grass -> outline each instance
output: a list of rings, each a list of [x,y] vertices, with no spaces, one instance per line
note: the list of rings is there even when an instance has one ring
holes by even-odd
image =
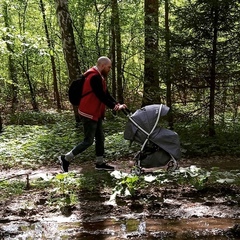
[[[3,168],[11,168],[15,166],[27,168],[35,168],[40,165],[50,164],[55,161],[57,161],[57,157],[61,154],[69,151],[83,139],[83,134],[82,127],[77,128],[76,129],[73,114],[68,112],[62,114],[55,112],[49,114],[34,113],[22,113],[22,115],[18,114],[10,117],[9,124],[4,127],[4,130],[0,136],[0,163]],[[109,159],[114,159],[127,153],[129,149],[129,143],[123,139],[124,121],[121,117],[117,117],[110,121],[106,120],[104,123],[106,139],[105,143],[106,147],[106,157]],[[95,158],[93,150],[95,146],[92,146],[85,151],[83,155],[78,158],[83,161]]]
[[[40,165],[50,164],[57,160],[57,156],[61,154],[69,151],[83,139],[83,131],[82,127],[76,128],[73,113],[68,111],[60,113],[52,111],[40,113],[32,112],[25,112],[14,114],[9,116],[3,131],[0,136],[0,163],[3,168],[11,168],[15,166],[29,168],[34,168]],[[228,121],[216,123],[216,136],[211,138],[206,133],[206,125],[202,119],[195,118],[188,122],[178,121],[175,125],[175,131],[179,134],[183,156],[186,157],[224,155],[229,155],[240,156],[240,138],[238,137],[240,133],[240,125]],[[123,134],[127,120],[123,114],[114,117],[108,113],[107,120],[104,120],[106,153],[106,158],[112,160],[133,153],[137,148],[139,151],[139,146],[129,148],[129,142],[123,139]],[[91,147],[85,151],[83,155],[79,157],[80,162],[94,158],[94,146]]]
[[[76,128],[74,118],[71,112],[66,112],[61,113],[55,112],[42,113],[28,112],[11,115],[9,117],[3,131],[0,136],[0,165],[2,169],[19,168],[26,168],[36,169],[40,166],[52,164],[57,160],[57,156],[70,150],[83,138],[82,127]],[[201,120],[197,119],[187,124],[180,122],[175,124],[175,131],[179,134],[184,157],[222,155],[229,155],[240,156],[240,126],[231,123],[230,121],[226,124],[216,124],[216,129],[217,135],[213,138],[209,138],[205,133],[204,123]],[[97,191],[104,188],[114,189],[116,183],[121,191],[126,188],[132,193],[136,192],[138,186],[148,186],[142,178],[135,178],[127,177],[117,182],[109,174],[98,176],[97,173],[90,172],[80,176],[69,174],[61,174],[47,181],[40,179],[31,182],[31,187],[40,190],[44,189],[49,191],[51,196],[57,196],[62,195],[70,197],[63,197],[63,204],[76,201],[76,194],[79,190],[88,191]],[[136,149],[139,150],[140,146],[134,146],[129,149],[129,142],[123,139],[123,134],[127,118],[121,115],[114,117],[109,115],[104,124],[106,139],[106,159],[112,160],[133,154]],[[199,172],[191,175],[190,170],[184,170],[175,175],[174,179],[180,183],[189,183],[193,185],[197,188],[203,188],[206,180],[210,176],[203,170],[199,170]],[[13,180],[0,181],[0,189],[2,193],[1,200],[16,195],[21,194],[26,185],[25,180]],[[225,182],[229,181],[229,185],[236,174],[238,177],[240,172],[234,172],[229,175],[226,173],[217,174],[219,173],[213,170],[210,175],[212,179],[215,177],[214,181]],[[90,146],[78,159],[78,161],[94,160],[94,146]],[[173,176],[162,175],[164,180],[173,178]],[[162,184],[162,180],[158,178],[156,184]]]
[[[6,169],[14,167],[35,168],[41,165],[51,164],[56,161],[58,156],[63,153],[70,151],[75,146],[83,139],[83,131],[82,126],[76,129],[73,113],[68,111],[60,113],[52,111],[47,113],[26,112],[14,114],[9,116],[3,131],[0,136],[0,163],[2,167]],[[187,157],[223,155],[227,155],[240,156],[240,125],[234,124],[230,121],[221,122],[216,125],[216,136],[210,138],[206,133],[204,121],[196,118],[189,122],[178,121],[175,125],[175,130],[178,134],[180,138],[181,146],[183,157]],[[121,114],[118,116],[114,117],[108,113],[108,118],[104,121],[106,153],[106,159],[113,160],[131,154],[140,149],[140,146],[134,144],[130,149],[129,142],[124,139],[123,135],[127,119]],[[93,145],[77,158],[81,161],[87,161],[95,159]]]

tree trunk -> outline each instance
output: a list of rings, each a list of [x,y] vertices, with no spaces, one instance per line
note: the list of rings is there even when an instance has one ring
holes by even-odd
[[[111,2],[109,1],[110,2],[106,4],[100,12],[99,7],[97,0],[95,0],[94,3],[95,8],[97,16],[97,21],[96,26],[97,24],[96,36],[96,40],[95,38],[96,44],[96,49],[99,57],[104,54],[101,53],[101,47],[99,43],[99,37],[101,26],[101,16],[107,9],[109,4],[110,6]],[[105,40],[104,43],[106,42]]]
[[[158,28],[159,24],[158,17],[158,11],[159,7],[158,4],[158,0],[145,0],[144,8],[145,12],[145,55],[144,78],[144,82],[143,93],[142,106],[160,102],[159,85],[159,77],[158,44]]]
[[[79,78],[81,73],[78,60],[77,51],[75,43],[71,17],[68,10],[68,1],[66,0],[55,0],[57,13],[58,20],[61,33],[62,42],[64,55],[67,66],[69,81],[70,82]]]
[[[122,103],[124,102],[123,93],[122,73],[122,59],[121,40],[121,32],[119,20],[119,13],[118,4],[117,0],[112,0],[113,2],[113,8],[114,23],[116,38],[116,48],[117,72],[117,97],[118,101]]]
[[[34,111],[39,112],[39,109],[38,104],[36,100],[36,96],[35,91],[33,87],[33,85],[30,77],[28,65],[28,57],[26,57],[26,67],[24,61],[20,64],[27,80],[28,85],[29,87],[31,99],[31,103]]]
[[[54,47],[50,38],[47,24],[45,10],[44,5],[42,0],[40,0],[40,6],[43,18],[43,20],[45,31],[46,36],[49,50],[50,54],[51,63],[52,67],[53,77],[54,97],[54,99],[57,103],[57,108],[60,109],[61,109],[60,97],[59,94],[58,85],[56,69],[55,59],[53,54],[54,52]]]
[[[169,20],[169,0],[165,0],[165,43],[166,61],[166,65],[165,78],[167,89],[166,99],[167,105],[170,109],[168,116],[168,122],[170,129],[173,129],[173,124],[172,105],[172,98],[171,94],[172,80],[171,76],[170,55],[170,39]]]
[[[7,49],[10,53],[8,56],[9,75],[9,79],[13,82],[11,83],[12,95],[12,107],[11,105],[12,112],[15,112],[16,109],[18,104],[18,86],[17,71],[14,59],[12,53],[13,55],[14,51],[11,47],[15,45],[13,44],[9,44],[9,42],[13,41],[12,39],[10,40],[8,34],[5,39]],[[10,25],[11,19],[8,13],[8,7],[5,1],[3,4],[3,14],[5,25],[6,28],[8,29]],[[7,41],[8,39],[9,41]]]
[[[212,60],[211,64],[210,81],[210,94],[209,113],[209,136],[214,136],[215,134],[215,126],[214,122],[215,114],[214,110],[215,106],[215,97],[216,77],[216,63],[217,51],[218,25],[218,9],[217,7],[212,9],[212,13],[214,14],[213,19],[214,19],[213,26],[213,33],[212,52]]]
[[[25,52],[25,54],[23,54],[22,62],[20,62],[20,64],[22,68],[22,72],[25,76],[26,77],[29,88],[31,100],[32,107],[34,111],[38,112],[39,111],[38,104],[36,98],[36,94],[31,80],[30,73],[29,69],[30,69],[29,65],[28,46],[29,45],[25,43],[26,37],[24,37],[22,47],[22,52]],[[24,8],[24,13],[22,17],[23,18],[22,25],[22,29],[20,28],[22,30],[22,34],[25,35],[26,31],[26,18],[28,5],[28,1],[25,1],[24,3],[23,10]],[[20,26],[21,28],[21,24],[20,22]]]
[[[2,118],[1,115],[1,111],[0,114],[0,132],[2,132],[3,126]]]
[[[75,43],[74,35],[73,31],[72,22],[68,9],[68,1],[66,0],[55,0],[57,14],[59,25],[61,31],[61,35],[63,48],[64,55],[67,66],[68,73],[69,79],[69,83],[70,83],[79,77],[80,77],[81,73],[78,60],[77,51]],[[77,122],[81,121],[80,120],[77,108],[77,106],[73,106],[74,113],[76,121]]]
[[[112,35],[111,44],[111,51],[112,69],[112,85],[111,83],[112,89],[112,96],[116,99],[117,94],[116,79],[116,39],[115,24],[115,19],[114,21],[115,15],[115,0],[112,0],[112,7],[111,24],[111,37]]]

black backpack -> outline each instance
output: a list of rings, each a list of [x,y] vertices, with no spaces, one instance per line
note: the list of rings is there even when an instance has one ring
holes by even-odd
[[[83,73],[79,78],[75,80],[70,84],[68,92],[69,100],[72,105],[78,106],[80,103],[81,98],[89,94],[89,93],[93,91],[91,91],[83,95],[82,94],[83,87],[86,77]]]

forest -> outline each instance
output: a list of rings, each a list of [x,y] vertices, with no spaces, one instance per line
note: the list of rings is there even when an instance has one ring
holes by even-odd
[[[1,86],[1,115],[3,119],[5,114],[9,111],[13,113],[20,110],[26,110],[41,111],[45,109],[67,109],[72,107],[68,104],[67,93],[69,83],[96,63],[96,59],[100,56],[105,55],[110,57],[113,63],[113,68],[108,83],[113,95],[121,102],[126,102],[130,109],[135,110],[144,105],[159,103],[165,104],[171,108],[174,114],[170,114],[169,125],[173,126],[174,117],[177,122],[179,116],[195,119],[200,117],[209,136],[215,136],[217,124],[237,123],[239,106],[239,1],[229,0],[194,1],[123,1],[98,1],[94,0],[82,1],[43,1],[31,0],[27,1],[2,1],[1,8],[1,60],[2,64],[0,76]]]
[[[24,239],[24,231],[33,237],[33,227],[41,231],[33,239],[62,239],[69,234],[46,225],[51,217],[59,216],[59,212],[66,217],[77,215],[86,226],[93,224],[99,232],[93,232],[84,226],[82,231],[68,223],[77,240],[92,235],[87,239],[94,239],[99,234],[105,239],[138,239],[143,236],[147,239],[194,239],[199,236],[203,239],[234,239],[240,236],[239,208],[240,200],[239,178],[240,144],[240,40],[240,0],[47,0],[0,0],[0,65],[0,168],[2,175],[0,179],[0,216],[0,239]],[[91,148],[77,158],[69,173],[61,173],[57,160],[59,154],[69,151],[83,137],[83,133],[76,107],[71,105],[68,98],[69,84],[94,65],[100,56],[108,56],[112,62],[112,68],[107,80],[108,89],[118,102],[127,104],[131,113],[148,105],[161,104],[168,106],[171,111],[159,122],[166,128],[179,134],[182,158],[179,163],[180,170],[170,173],[163,171],[150,177],[125,175],[129,170],[129,162],[133,160],[134,153],[140,149],[138,145],[129,146],[122,136],[128,118],[121,112],[115,113],[107,109],[105,123],[106,160],[113,163],[121,173],[120,175],[100,174],[91,169],[94,152]],[[113,229],[111,233],[105,231],[105,225],[114,226],[111,217],[120,217],[115,223],[120,230]],[[134,224],[129,227],[129,219],[120,214],[133,212]],[[153,225],[156,217],[161,222],[162,230]],[[112,208],[105,204],[108,198],[116,202]],[[25,230],[14,230],[13,221]],[[192,230],[181,227],[184,222],[192,226]],[[50,218],[40,221],[41,213]],[[96,220],[96,216],[101,216],[101,224]],[[199,231],[199,221],[204,223]],[[143,212],[147,217],[143,219]]]

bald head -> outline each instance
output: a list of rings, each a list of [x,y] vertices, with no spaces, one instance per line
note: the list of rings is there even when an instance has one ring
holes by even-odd
[[[110,71],[112,66],[112,62],[111,61],[108,57],[104,56],[100,57],[97,61],[97,67],[101,74],[105,77],[107,77],[107,76]]]
[[[111,61],[108,57],[105,56],[101,56],[97,61],[97,66],[104,64],[108,64],[112,62]]]

